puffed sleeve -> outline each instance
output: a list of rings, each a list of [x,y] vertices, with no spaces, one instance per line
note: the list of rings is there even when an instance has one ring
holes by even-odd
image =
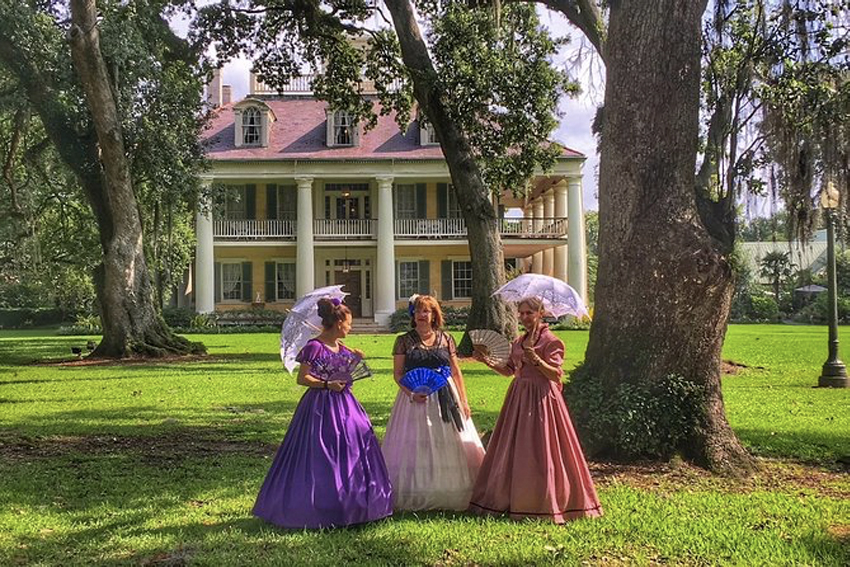
[[[565,350],[565,346],[563,342],[553,334],[549,334],[548,340],[543,349],[542,358],[546,364],[557,368],[559,377],[564,375],[562,367],[564,359]]]
[[[455,340],[452,335],[448,333],[444,333],[447,343],[447,349],[451,357],[457,357],[457,348]]]
[[[393,349],[393,355],[407,355],[407,339],[406,341],[407,333],[400,335],[396,338]]]
[[[322,354],[323,348],[322,344],[316,340],[310,340],[301,350],[295,360],[300,363],[306,363],[311,364]]]

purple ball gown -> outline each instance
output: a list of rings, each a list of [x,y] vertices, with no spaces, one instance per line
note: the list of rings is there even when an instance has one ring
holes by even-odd
[[[349,385],[341,392],[316,388],[308,389],[300,400],[286,434],[259,493],[253,511],[254,515],[279,526],[292,529],[338,527],[378,520],[392,514],[393,493],[386,466],[369,418],[353,394]],[[340,353],[335,353],[319,340],[310,340],[295,359],[300,363],[328,362],[327,357],[351,356],[351,351],[340,345]]]

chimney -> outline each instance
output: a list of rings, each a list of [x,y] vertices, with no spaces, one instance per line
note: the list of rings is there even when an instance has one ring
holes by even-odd
[[[211,79],[207,86],[207,102],[214,108],[219,108],[222,104],[222,94],[221,71],[220,69],[215,69]]]
[[[232,89],[231,85],[223,85],[222,88],[221,105],[223,106],[231,103],[232,99]]]

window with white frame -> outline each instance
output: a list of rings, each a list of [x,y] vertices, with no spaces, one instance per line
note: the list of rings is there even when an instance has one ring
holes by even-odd
[[[345,111],[336,111],[333,115],[333,145],[338,146],[349,146],[354,145],[355,134],[354,133],[355,124],[350,114]]]
[[[242,266],[241,262],[221,263],[222,301],[233,301],[231,300],[241,301],[243,296],[242,291],[243,284],[242,273]]]
[[[224,216],[226,220],[246,220],[246,189],[243,185],[237,187],[228,187],[224,194]]]
[[[419,261],[403,261],[399,263],[399,298],[407,298],[419,292]]]
[[[453,261],[452,268],[452,276],[453,298],[470,298],[472,294],[472,270],[470,261]]]
[[[400,184],[396,186],[396,218],[401,219],[415,219],[417,215],[417,201],[416,188],[414,184]]]
[[[291,262],[280,262],[276,264],[276,298],[278,301],[295,299],[295,264]]]
[[[439,145],[439,139],[433,125],[425,119],[424,115],[419,115],[420,135],[420,145],[424,146],[431,145]]]
[[[248,107],[243,110],[242,115],[242,125],[243,145],[257,145],[261,144],[262,136],[262,119],[260,109],[253,107]]]
[[[446,200],[447,206],[447,218],[461,218],[461,211],[454,188],[452,184],[447,184],[446,188],[447,192]]]

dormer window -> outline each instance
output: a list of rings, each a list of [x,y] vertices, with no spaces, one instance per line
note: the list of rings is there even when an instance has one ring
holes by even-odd
[[[235,133],[234,146],[239,147],[265,147],[269,145],[269,135],[271,127],[276,118],[270,107],[262,100],[255,98],[248,98],[234,105],[234,121]]]
[[[347,111],[327,111],[327,145],[330,147],[344,147],[357,146],[359,143],[359,130],[357,122],[353,116]]]
[[[433,125],[425,119],[424,115],[420,114],[418,119],[420,134],[420,146],[439,145],[439,140]]]
[[[254,145],[260,145],[262,140],[262,117],[259,109],[255,107],[247,107],[242,114],[242,125],[243,145],[249,146]]]

